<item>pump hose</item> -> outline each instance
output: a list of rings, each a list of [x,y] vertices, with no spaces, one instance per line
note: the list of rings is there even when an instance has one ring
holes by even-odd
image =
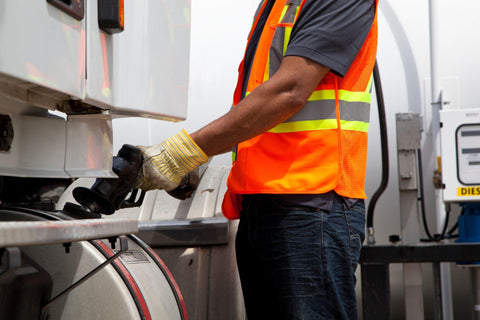
[[[424,225],[424,230],[427,236],[427,239],[421,239],[422,242],[437,242],[442,240],[446,238],[446,234],[448,237],[452,237],[452,233],[455,231],[459,224],[455,224],[448,232],[447,229],[449,223],[450,215],[450,209],[446,210],[446,214],[443,228],[441,234],[436,234],[432,235],[430,231],[427,223],[425,203],[424,187],[423,176],[423,169],[422,160],[421,149],[418,149],[417,152],[418,172],[419,180],[420,198],[419,198],[422,217],[423,227]],[[463,215],[463,209],[462,212]]]
[[[379,120],[381,143],[382,165],[382,175],[381,184],[371,198],[367,212],[367,229],[373,234],[373,222],[375,206],[379,198],[386,188],[388,184],[389,176],[389,168],[388,141],[386,120],[385,107],[383,92],[378,65],[376,60],[373,71],[373,76],[375,87],[377,101]]]

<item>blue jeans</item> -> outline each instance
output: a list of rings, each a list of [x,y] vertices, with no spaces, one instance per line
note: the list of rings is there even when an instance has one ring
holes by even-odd
[[[340,197],[336,195],[331,212],[307,207],[287,207],[270,195],[249,195],[244,197],[243,206],[236,239],[236,248],[237,260],[248,320],[264,319],[357,319],[355,288],[355,270],[357,266],[362,242],[364,241],[365,209],[364,200],[359,200],[349,209]]]

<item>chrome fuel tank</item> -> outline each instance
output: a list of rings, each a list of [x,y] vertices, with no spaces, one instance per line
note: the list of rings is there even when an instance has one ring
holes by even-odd
[[[16,243],[5,243],[10,247],[15,247],[21,250],[22,256],[32,260],[38,268],[46,271],[52,280],[52,286],[50,302],[41,304],[43,316],[49,319],[126,319],[188,319],[182,295],[171,273],[163,262],[143,241],[132,235],[122,235],[120,241],[109,241],[113,238],[101,240],[93,237],[89,240],[67,242],[69,237],[73,239],[68,233],[80,236],[82,230],[69,228],[68,223],[87,226],[86,230],[95,228],[103,223],[97,219],[64,221],[60,220],[50,221],[61,215],[34,210],[13,208],[0,210],[0,227],[8,234],[10,228],[20,230],[24,223],[28,224],[28,232],[38,233],[38,245],[30,244],[26,239]],[[6,268],[10,268],[19,275],[31,269],[3,264],[0,273],[0,283],[4,283],[2,277]],[[48,239],[42,235],[50,236],[57,233],[60,239]],[[105,263],[109,259],[114,259],[100,270],[99,266]],[[112,258],[120,249],[120,257]],[[72,290],[65,293],[65,289],[72,287]],[[52,228],[62,232],[51,232]],[[111,220],[105,224],[117,223]],[[16,318],[12,318],[22,320],[27,318]],[[100,230],[99,237],[103,237]]]

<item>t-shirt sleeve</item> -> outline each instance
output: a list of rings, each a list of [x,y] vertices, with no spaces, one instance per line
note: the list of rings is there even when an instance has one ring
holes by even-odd
[[[330,68],[332,72],[344,77],[364,42],[368,34],[372,24],[375,12],[375,0],[307,0],[293,28],[285,56],[302,56]]]

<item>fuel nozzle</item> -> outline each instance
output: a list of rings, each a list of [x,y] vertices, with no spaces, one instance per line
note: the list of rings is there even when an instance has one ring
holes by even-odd
[[[133,190],[138,177],[138,173],[141,168],[143,160],[142,154],[139,148],[125,143],[119,151],[117,156],[113,157],[113,171],[119,178],[98,178],[90,189],[82,187],[78,187],[73,190],[73,195],[76,201],[84,207],[94,213],[110,215],[118,209],[126,207],[140,206],[143,200],[145,194],[144,190],[136,201],[138,189]],[[126,197],[131,191],[131,195],[128,200]]]

